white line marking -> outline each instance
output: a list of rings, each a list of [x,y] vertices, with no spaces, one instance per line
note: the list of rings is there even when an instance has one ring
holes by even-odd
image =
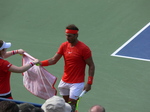
[[[127,41],[120,47],[114,52],[110,55],[113,56],[126,58],[134,59],[146,61],[150,61],[150,60],[146,59],[138,58],[131,57],[119,55],[115,55],[128,44],[135,38],[143,31],[149,26],[150,26],[150,22],[146,25],[139,31]]]

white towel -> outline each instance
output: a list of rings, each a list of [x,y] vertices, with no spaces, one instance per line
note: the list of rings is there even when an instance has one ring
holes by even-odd
[[[26,89],[34,95],[38,97],[46,100],[51,97],[57,94],[57,91],[54,86],[57,79],[57,77],[56,77],[50,73],[45,69],[41,66],[38,66],[34,65],[34,66],[30,68],[30,69],[23,73],[23,83]],[[25,65],[30,62],[32,62],[35,58],[28,54],[29,53],[24,53],[22,60],[22,64]]]

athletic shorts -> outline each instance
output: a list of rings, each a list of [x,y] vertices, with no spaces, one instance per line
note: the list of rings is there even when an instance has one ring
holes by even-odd
[[[60,94],[60,95],[64,96],[68,96],[69,94],[69,98],[77,100],[82,91],[83,91],[84,87],[84,82],[80,83],[65,83],[65,82],[61,80],[58,86],[58,87]]]

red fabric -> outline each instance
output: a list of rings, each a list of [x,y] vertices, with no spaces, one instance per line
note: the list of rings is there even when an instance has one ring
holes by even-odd
[[[57,78],[54,76],[41,66],[37,66],[35,65],[32,67],[27,71],[23,73],[23,83],[26,89],[32,93],[34,95],[38,97],[46,100],[47,99],[55,95],[56,95],[57,92],[54,86],[55,82],[56,82]],[[32,59],[36,59],[35,58],[26,53],[24,53],[25,55],[23,57],[23,65],[24,65],[32,61],[34,60]]]
[[[48,60],[44,60],[42,61],[41,62],[41,66],[48,66],[49,65],[49,61]]]
[[[72,34],[77,34],[78,32],[78,30],[74,30],[66,29],[67,30],[64,32]]]
[[[62,43],[62,44],[58,50],[57,54],[62,54],[64,56],[65,64],[64,69],[64,73],[62,79],[64,82],[69,83],[79,83],[84,82],[85,73],[85,69],[86,65],[85,60],[91,57],[91,51],[88,46],[86,46],[83,42],[79,41],[78,42],[74,47],[71,47],[69,42],[66,42]]]
[[[91,76],[88,77],[88,83],[87,81],[88,84],[92,85],[93,81],[93,77]]]
[[[11,73],[12,72],[8,71],[12,64],[5,60],[1,59],[0,60],[0,94],[4,94],[10,92],[10,77]]]
[[[8,99],[14,99],[12,97],[8,97]]]

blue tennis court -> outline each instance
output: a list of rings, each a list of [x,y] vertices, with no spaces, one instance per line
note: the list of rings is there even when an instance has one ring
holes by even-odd
[[[150,23],[149,23],[145,26],[132,37],[124,44],[113,53],[112,56],[124,57],[125,58],[136,59],[141,60],[150,61]]]

